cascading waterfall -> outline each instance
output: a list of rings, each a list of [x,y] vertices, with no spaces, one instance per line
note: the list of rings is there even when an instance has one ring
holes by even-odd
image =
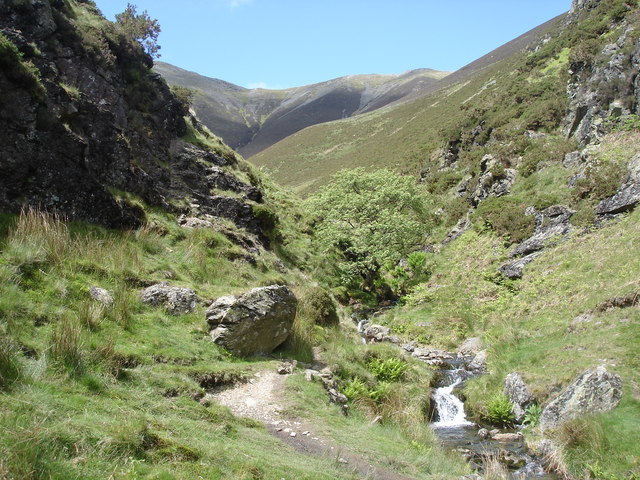
[[[451,375],[454,379],[450,385],[438,388],[434,392],[433,396],[436,406],[437,415],[439,420],[433,423],[433,427],[455,427],[469,425],[473,424],[466,419],[464,408],[464,404],[453,392],[456,387],[461,384],[464,379],[459,370],[451,370]]]

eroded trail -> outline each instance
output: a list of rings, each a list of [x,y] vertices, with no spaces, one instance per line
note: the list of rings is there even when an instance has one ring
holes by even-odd
[[[283,414],[286,404],[284,396],[286,376],[272,371],[260,372],[247,383],[238,384],[228,389],[211,394],[211,398],[220,404],[228,407],[235,415],[254,419],[264,423],[271,434],[293,447],[297,451],[305,454],[326,457],[344,465],[345,470],[350,471],[366,479],[385,480],[412,480],[412,477],[405,476],[373,464],[362,457],[315,434],[314,426],[301,419],[288,418]]]

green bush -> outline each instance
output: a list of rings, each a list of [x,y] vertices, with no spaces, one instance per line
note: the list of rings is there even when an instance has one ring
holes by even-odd
[[[585,169],[585,176],[577,181],[573,193],[575,200],[588,199],[596,201],[606,198],[615,194],[622,183],[627,172],[625,166],[617,162],[598,160],[593,160],[589,166]]]
[[[278,223],[278,217],[276,213],[270,208],[264,205],[253,205],[252,208],[254,217],[258,220],[263,231],[267,234],[271,233],[276,227]]]
[[[509,426],[513,424],[515,420],[510,400],[503,394],[497,394],[489,400],[486,406],[486,411],[483,415],[484,420],[488,421],[490,424],[503,427]]]
[[[488,198],[481,203],[473,214],[472,218],[477,228],[488,228],[494,231],[497,236],[502,237],[507,245],[518,243],[528,238],[533,234],[535,227],[535,219],[531,216],[523,215],[527,205],[516,199],[508,197],[499,197],[497,198]]]
[[[298,310],[300,314],[314,324],[322,326],[327,326],[338,325],[339,319],[335,304],[331,296],[323,287],[317,285],[300,289],[298,293]]]
[[[369,390],[367,386],[363,380],[358,377],[354,377],[346,382],[346,385],[342,389],[342,393],[351,401],[356,400],[356,399],[369,396]]]

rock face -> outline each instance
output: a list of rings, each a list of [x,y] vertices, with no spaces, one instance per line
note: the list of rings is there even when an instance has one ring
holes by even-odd
[[[148,205],[199,218],[206,214],[228,219],[267,243],[263,227],[247,200],[261,203],[262,193],[254,186],[240,181],[232,172],[238,168],[236,156],[231,152],[213,153],[181,140],[189,128],[203,130],[158,74],[152,72],[153,62],[139,43],[130,41],[89,2],[70,3],[57,0],[39,0],[24,2],[0,1],[0,33],[19,53],[3,55],[0,71],[0,143],[4,148],[0,161],[0,210],[18,213],[26,204],[58,213],[72,220],[81,220],[113,228],[134,228],[143,224],[144,210],[114,191],[133,193]],[[33,63],[35,74],[24,74],[25,61]],[[176,207],[179,202],[191,207]],[[234,195],[219,195],[228,191]]]
[[[622,379],[617,375],[610,372],[603,366],[599,366],[594,370],[587,370],[544,408],[540,420],[540,424],[543,429],[553,428],[565,422],[583,415],[609,411],[618,405],[622,396]]]
[[[155,306],[162,306],[170,313],[174,315],[180,315],[191,312],[195,309],[197,300],[196,294],[193,290],[188,288],[174,287],[165,282],[161,282],[144,289],[141,294],[141,298],[142,302]]]
[[[255,288],[239,297],[233,296],[227,296],[219,298],[210,305],[206,312],[206,319],[211,329],[211,337],[213,341],[237,355],[244,356],[267,353],[271,352],[288,337],[295,317],[297,306],[297,299],[288,287],[280,285]]]
[[[603,200],[596,208],[597,215],[610,215],[620,213],[631,210],[637,206],[640,202],[640,154],[636,154],[631,160],[628,165],[629,174],[626,180],[615,195]]]
[[[606,133],[605,120],[638,112],[638,99],[640,95],[640,81],[636,75],[640,62],[640,46],[630,33],[628,25],[623,24],[620,30],[622,34],[607,45],[591,60],[585,58],[572,62],[569,69],[570,77],[567,90],[570,101],[565,122],[565,132],[568,136],[573,137],[582,145],[592,143]],[[605,3],[600,0],[575,0],[567,18],[569,24],[578,21],[581,16]]]
[[[513,411],[516,422],[521,423],[524,419],[527,407],[534,403],[535,399],[527,386],[518,373],[513,372],[513,373],[508,374],[505,380],[505,393],[511,402],[513,407]]]

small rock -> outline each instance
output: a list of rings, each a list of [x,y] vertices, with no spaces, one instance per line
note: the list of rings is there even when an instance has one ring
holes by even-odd
[[[347,460],[341,457],[338,460],[338,462],[343,464],[347,464],[348,462]]]
[[[391,332],[390,328],[379,325],[374,324],[366,327],[363,333],[363,336],[368,343],[385,341]]]
[[[319,377],[319,372],[316,370],[312,369],[309,369],[305,370],[305,378],[306,380],[311,382],[317,380],[315,379]]]
[[[472,337],[465,340],[459,347],[457,351],[458,355],[467,356],[475,356],[481,349],[482,343],[479,337]]]
[[[288,435],[291,437],[296,437],[297,435],[297,433],[296,432],[292,432]]]
[[[486,350],[482,350],[475,355],[473,359],[468,366],[469,370],[474,373],[485,373],[487,370],[487,354]]]
[[[100,287],[93,286],[89,288],[89,293],[92,298],[106,306],[111,306],[115,300],[109,291]]]
[[[521,433],[499,433],[491,436],[492,439],[499,442],[517,442],[521,441],[523,437]]]
[[[477,433],[478,437],[482,439],[487,439],[491,436],[490,435],[489,431],[485,428],[480,428]]]
[[[164,281],[144,289],[141,293],[141,298],[142,302],[155,306],[163,305],[168,312],[175,315],[179,315],[192,312],[196,306],[197,298],[194,290],[189,288],[173,287]]]
[[[278,366],[277,371],[278,374],[285,375],[289,375],[293,373],[295,369],[297,363],[298,362],[294,360],[291,364],[291,362],[284,362]]]

